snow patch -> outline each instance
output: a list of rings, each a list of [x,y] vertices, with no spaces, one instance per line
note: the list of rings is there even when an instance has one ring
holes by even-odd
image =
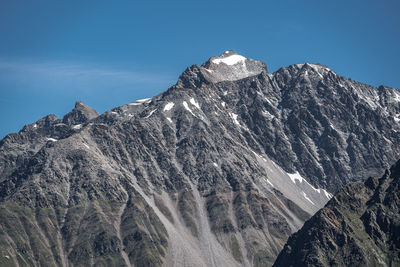
[[[149,118],[157,109],[155,109],[151,111],[145,118]]]
[[[186,101],[181,102],[183,103],[184,108],[190,112],[194,117],[195,115],[189,107]]]
[[[90,147],[85,143],[82,144],[87,148],[90,149]]]
[[[225,102],[221,102],[221,104],[224,108],[226,105],[226,103]]]
[[[135,102],[142,103],[150,103],[151,102],[151,98],[147,98],[143,99],[140,99],[135,101]]]
[[[213,165],[216,167],[218,167],[218,164],[214,162],[213,161]]]
[[[212,60],[213,63],[218,64],[223,63],[227,65],[234,65],[238,63],[245,63],[243,62],[247,59],[246,58],[240,55],[232,55],[227,57],[221,58],[217,58]]]
[[[37,124],[35,123],[33,126],[33,128],[37,128]]]
[[[305,192],[302,192],[302,194],[306,200],[307,200],[314,205],[316,204],[309,198]]]
[[[266,178],[267,183],[273,187],[275,186],[267,179]]]
[[[76,124],[78,125],[74,125],[73,124],[72,129],[81,129],[82,125],[83,124]]]
[[[321,190],[329,200],[330,199],[334,196],[332,194],[328,193],[325,189],[321,189]]]
[[[319,188],[318,189],[313,186],[297,172],[293,174],[287,173],[293,183],[296,184],[296,180],[300,181],[299,182],[299,183],[303,183],[303,182],[309,187],[313,190],[320,194],[323,193],[328,199],[332,198],[333,195],[326,191],[325,189]]]
[[[168,117],[165,118],[171,123],[173,123],[172,119]]]
[[[46,137],[47,141],[56,142],[59,140],[52,138],[47,138]]]
[[[237,118],[238,116],[238,115],[234,113],[230,113],[230,115],[232,118],[235,124],[236,124],[240,126],[240,124]]]
[[[262,110],[262,113],[266,118],[271,119],[275,118],[275,116],[270,113],[266,110]]]
[[[200,107],[198,103],[196,102],[194,98],[191,98],[190,101],[190,103],[199,109],[200,109]]]
[[[298,180],[301,184],[303,181],[303,177],[302,179],[301,175],[297,172],[293,174],[288,173],[289,176],[293,183],[296,184],[296,180]]]
[[[149,103],[153,100],[150,98],[146,98],[144,99],[140,99],[133,102],[127,105],[140,105],[144,103]]]
[[[175,104],[172,102],[170,102],[166,104],[163,110],[164,111],[168,111],[172,109]]]

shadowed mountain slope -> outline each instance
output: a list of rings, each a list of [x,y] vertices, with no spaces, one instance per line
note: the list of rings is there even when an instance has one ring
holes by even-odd
[[[330,200],[326,206],[305,223],[302,229],[289,238],[288,242],[273,266],[398,266],[400,262],[400,160],[391,169],[387,170],[381,179],[371,177],[364,182],[347,185]]]

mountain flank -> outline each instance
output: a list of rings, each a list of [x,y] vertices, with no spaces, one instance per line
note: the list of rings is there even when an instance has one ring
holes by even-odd
[[[316,213],[310,220],[306,222],[302,229],[290,237],[282,252],[280,253],[274,266],[400,266],[400,160],[392,168],[388,169],[380,179],[372,177],[368,178],[364,183],[358,183],[347,185],[334,196],[323,209]]]

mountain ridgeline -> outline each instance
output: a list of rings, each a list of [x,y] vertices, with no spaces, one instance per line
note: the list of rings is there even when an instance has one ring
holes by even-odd
[[[364,182],[355,183],[344,186],[329,202],[326,206],[305,223],[301,230],[289,238],[288,242],[273,266],[400,266],[400,159],[392,168],[387,170],[380,179],[371,177]]]
[[[220,56],[211,58],[201,66],[193,65],[184,71],[175,85],[159,95],[120,106],[100,115],[80,101],[62,120],[53,114],[25,127],[19,132],[7,135],[0,143],[0,263],[13,266],[271,266],[291,234],[299,230],[308,219],[326,204],[343,185],[380,174],[400,157],[400,92],[383,86],[377,88],[342,77],[325,66],[312,64],[295,64],[269,74],[264,63],[241,56],[232,51],[227,51]]]

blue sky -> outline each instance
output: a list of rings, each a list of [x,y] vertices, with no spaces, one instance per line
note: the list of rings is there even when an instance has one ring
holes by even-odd
[[[341,75],[376,86],[382,84],[400,89],[400,0],[300,1],[290,0],[274,1],[124,1],[84,1],[0,0],[0,138],[6,134],[20,130],[23,126],[51,113],[61,117],[73,108],[75,101],[80,100],[101,112],[140,98],[150,97],[159,93],[175,83],[180,73],[188,66],[202,63],[212,56],[218,55],[230,48],[245,56],[264,61],[271,72],[291,64],[306,62],[326,64]]]

